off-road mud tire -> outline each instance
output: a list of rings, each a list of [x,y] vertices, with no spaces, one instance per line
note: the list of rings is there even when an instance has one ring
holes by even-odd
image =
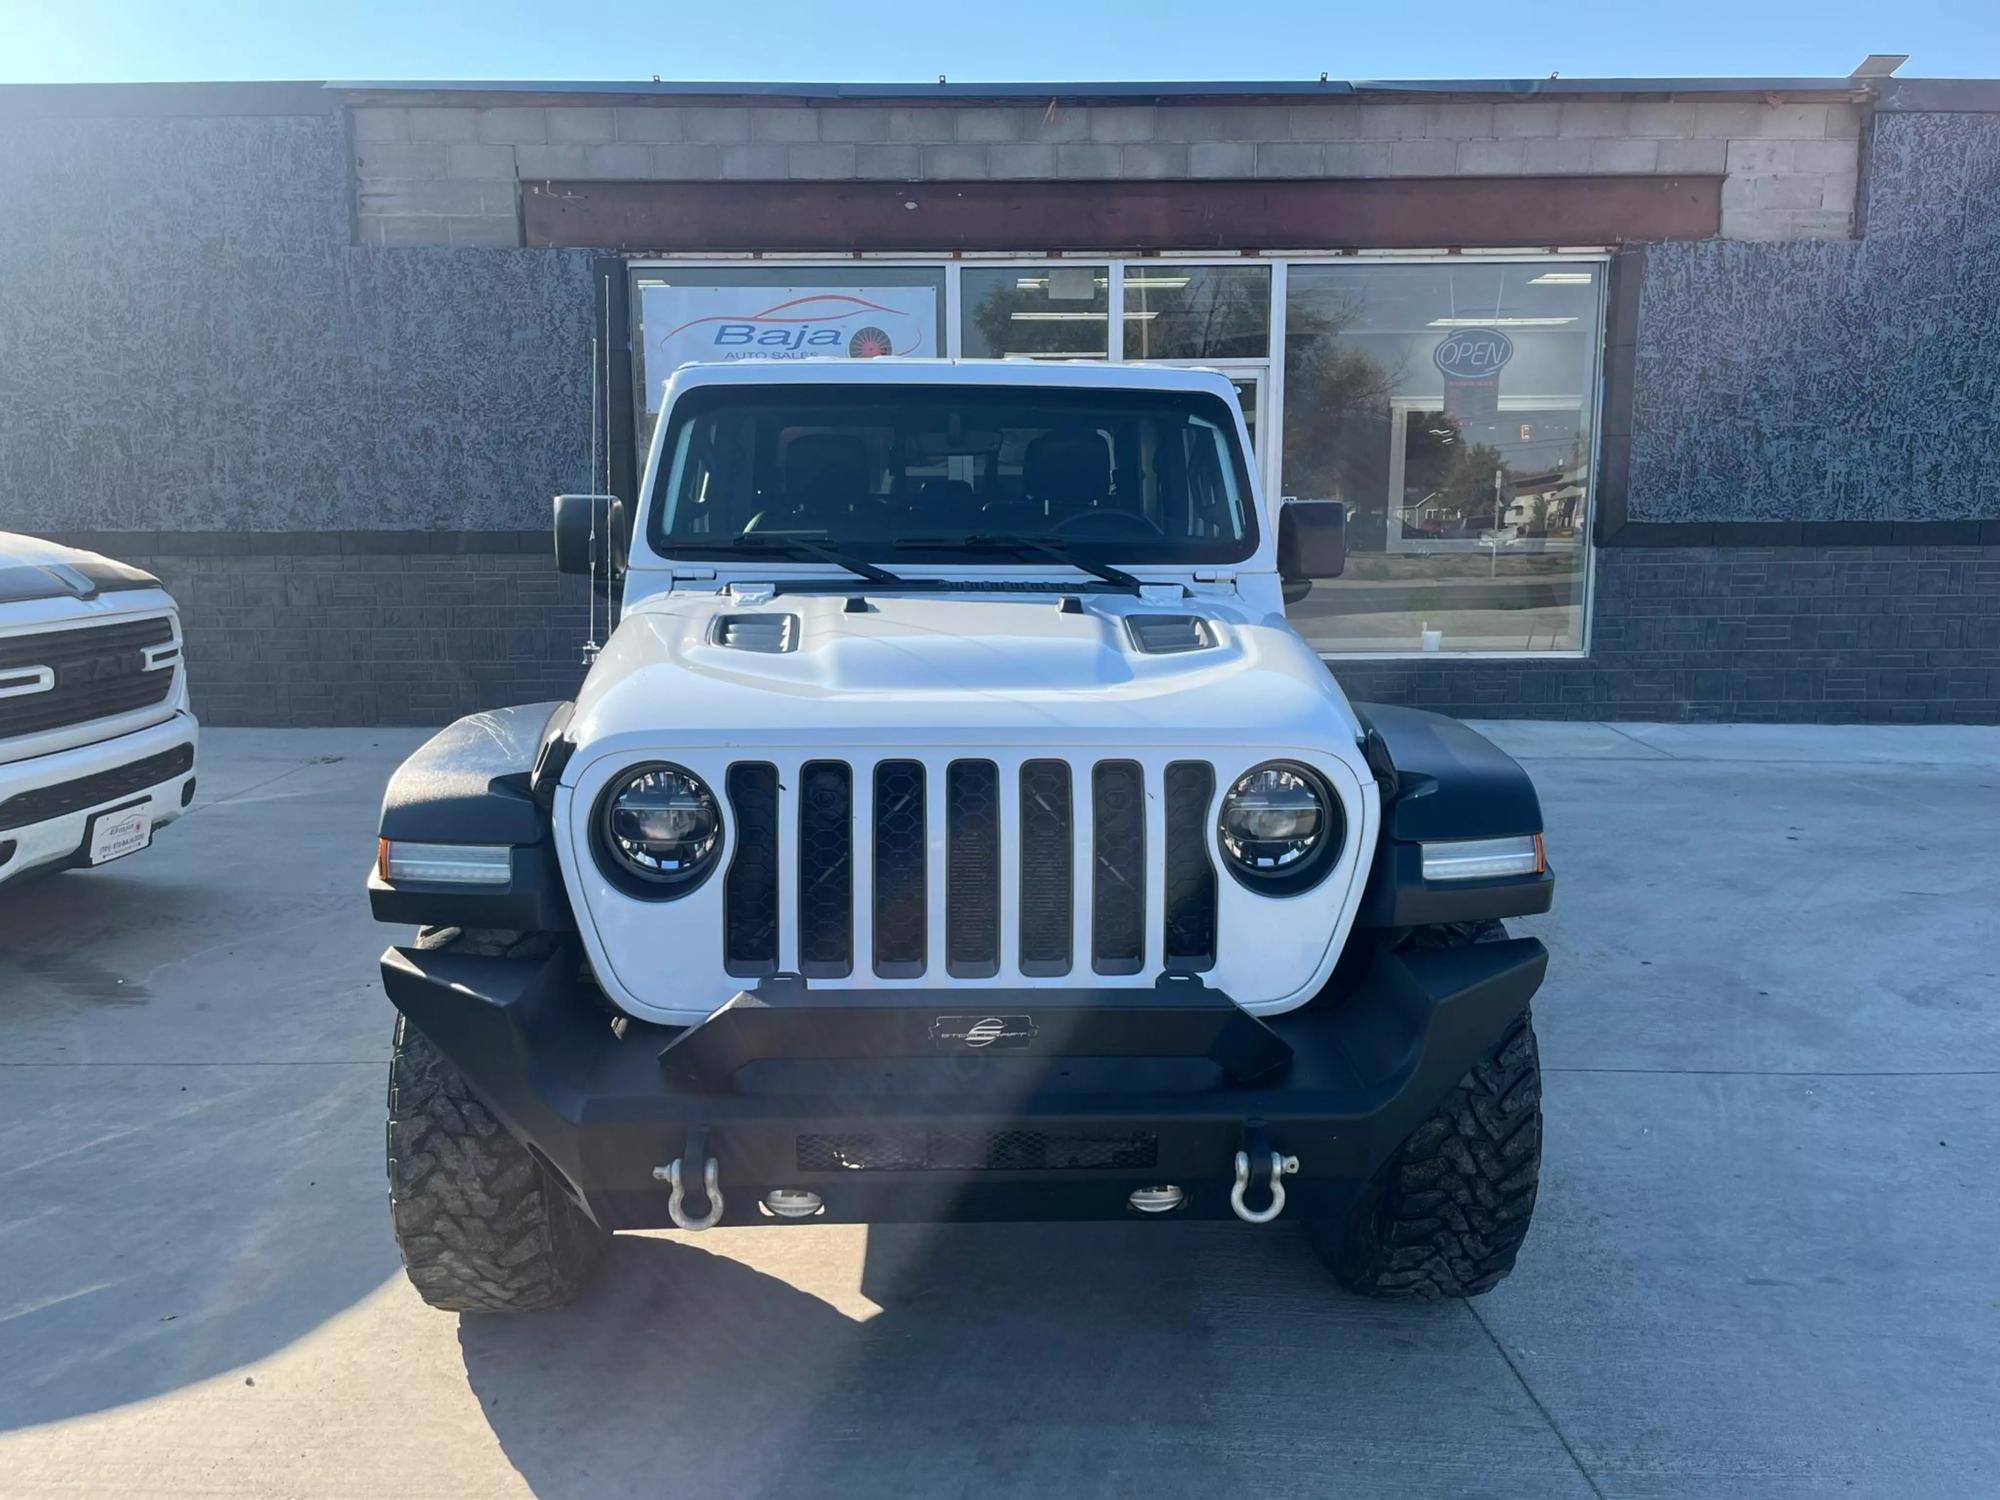
[[[407,1018],[397,1017],[388,1090],[387,1162],[394,1233],[410,1280],[429,1306],[456,1312],[528,1312],[554,1309],[571,1301],[589,1283],[611,1238],[578,1207],[563,1188],[472,1094],[463,1076]],[[517,951],[535,935],[427,928],[419,945],[494,954]]]
[[[1307,1221],[1307,1235],[1343,1287],[1384,1300],[1428,1301],[1477,1295],[1492,1289],[1512,1271],[1535,1207],[1541,1154],[1540,1067],[1531,1016],[1525,1012],[1512,1023],[1383,1167],[1345,1218]],[[1458,933],[1456,941],[1489,941],[1505,932]]]

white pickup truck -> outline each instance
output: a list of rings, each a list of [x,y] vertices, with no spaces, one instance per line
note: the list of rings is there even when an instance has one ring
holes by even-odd
[[[105,557],[16,534],[0,533],[0,886],[34,873],[103,864],[148,847],[155,830],[181,815],[194,796],[197,721],[189,709],[182,636],[176,604],[153,576]]]

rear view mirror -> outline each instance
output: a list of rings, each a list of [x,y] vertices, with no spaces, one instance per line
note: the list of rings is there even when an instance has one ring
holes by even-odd
[[[624,504],[617,496],[589,494],[562,494],[554,497],[554,528],[556,565],[559,572],[589,576],[607,586],[624,575],[628,543]]]
[[[1279,509],[1278,568],[1287,603],[1306,596],[1312,580],[1338,577],[1344,570],[1346,551],[1346,507],[1343,502],[1286,500]]]

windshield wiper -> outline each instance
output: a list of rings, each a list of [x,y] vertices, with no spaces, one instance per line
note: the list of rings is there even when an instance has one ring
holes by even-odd
[[[776,534],[744,533],[725,543],[727,550],[766,553],[776,556],[803,556],[837,565],[868,581],[881,584],[902,585],[909,581],[894,573],[862,559],[854,557],[824,543]]]
[[[900,550],[925,550],[997,553],[1017,555],[1039,553],[1052,557],[1125,591],[1139,593],[1142,587],[1141,579],[1116,567],[1076,554],[1071,544],[1062,539],[1019,535],[975,534],[959,537],[903,538],[894,545]]]

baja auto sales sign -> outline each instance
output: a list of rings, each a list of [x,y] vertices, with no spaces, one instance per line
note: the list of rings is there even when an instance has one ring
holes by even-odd
[[[648,286],[641,289],[648,410],[658,410],[665,379],[676,367],[693,362],[725,362],[750,358],[864,358],[890,354],[928,357],[936,355],[937,297],[929,287],[843,288],[775,287]]]

